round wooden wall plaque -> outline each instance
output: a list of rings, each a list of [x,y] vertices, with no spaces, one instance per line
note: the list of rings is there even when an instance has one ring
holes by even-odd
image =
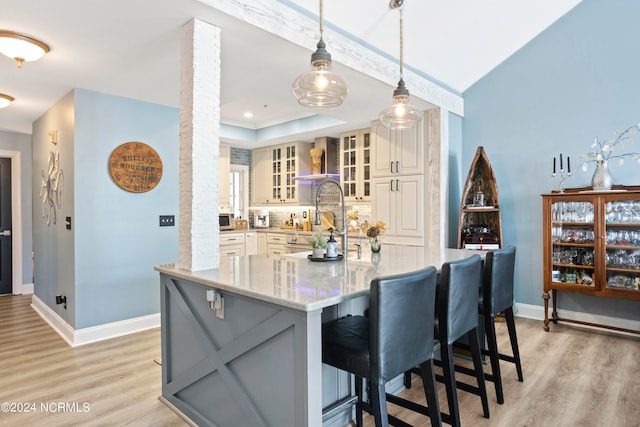
[[[157,152],[147,144],[140,142],[127,142],[117,147],[112,153],[109,160],[109,171],[112,178],[118,186],[127,191],[137,193],[141,193],[149,191],[156,187],[162,177],[163,168],[161,159]]]

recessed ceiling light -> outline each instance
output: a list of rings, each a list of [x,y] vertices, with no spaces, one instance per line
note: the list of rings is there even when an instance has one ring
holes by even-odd
[[[242,115],[246,118],[252,118],[254,116],[252,112],[246,112]]]

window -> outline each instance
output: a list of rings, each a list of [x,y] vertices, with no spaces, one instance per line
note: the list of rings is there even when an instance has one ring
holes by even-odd
[[[230,181],[230,202],[235,218],[241,218],[248,219],[249,214],[248,207],[248,183],[249,173],[248,166],[242,165],[231,164]]]

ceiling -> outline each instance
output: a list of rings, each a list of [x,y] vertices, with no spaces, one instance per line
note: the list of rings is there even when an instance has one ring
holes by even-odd
[[[20,70],[12,60],[0,55],[0,92],[13,96],[16,100],[7,108],[0,110],[0,130],[31,134],[33,122],[73,88],[80,88],[179,108],[179,29],[194,16],[222,28],[222,54],[221,123],[249,129],[248,136],[257,130],[284,123],[290,124],[288,135],[274,134],[257,141],[250,138],[228,138],[233,145],[249,148],[295,139],[311,141],[314,136],[336,136],[339,132],[366,126],[390,103],[393,87],[334,62],[334,70],[344,76],[349,84],[350,92],[344,104],[337,108],[319,111],[300,107],[291,93],[291,84],[297,75],[308,70],[311,51],[224,14],[204,3],[217,0],[93,0],[3,0],[0,27],[36,37],[49,45],[52,50],[41,60],[24,64]],[[461,94],[475,82],[576,5],[580,0],[485,0],[479,3],[460,0],[406,0],[404,8],[404,66],[456,94]],[[331,53],[331,31],[348,37],[395,61],[399,54],[399,16],[386,0],[324,0],[325,40]],[[290,7],[313,20],[317,29],[318,0],[245,0],[247,7],[259,4]],[[427,109],[428,103],[413,96],[412,103]],[[244,111],[253,111],[254,118],[243,118]]]

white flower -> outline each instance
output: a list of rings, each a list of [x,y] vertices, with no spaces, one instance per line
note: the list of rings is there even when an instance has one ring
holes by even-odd
[[[586,172],[588,169],[588,165],[586,162],[582,164],[581,168],[583,172]]]
[[[624,158],[627,157],[636,160],[636,163],[640,164],[639,153],[634,152],[630,153],[623,153],[626,144],[633,144],[632,134],[640,133],[640,123],[637,124],[629,127],[623,131],[617,130],[613,132],[617,138],[601,141],[596,137],[591,145],[592,152],[579,156],[588,158],[581,164],[583,172],[587,170],[586,164],[593,162],[606,162],[611,159],[618,159],[617,164],[624,165]]]

